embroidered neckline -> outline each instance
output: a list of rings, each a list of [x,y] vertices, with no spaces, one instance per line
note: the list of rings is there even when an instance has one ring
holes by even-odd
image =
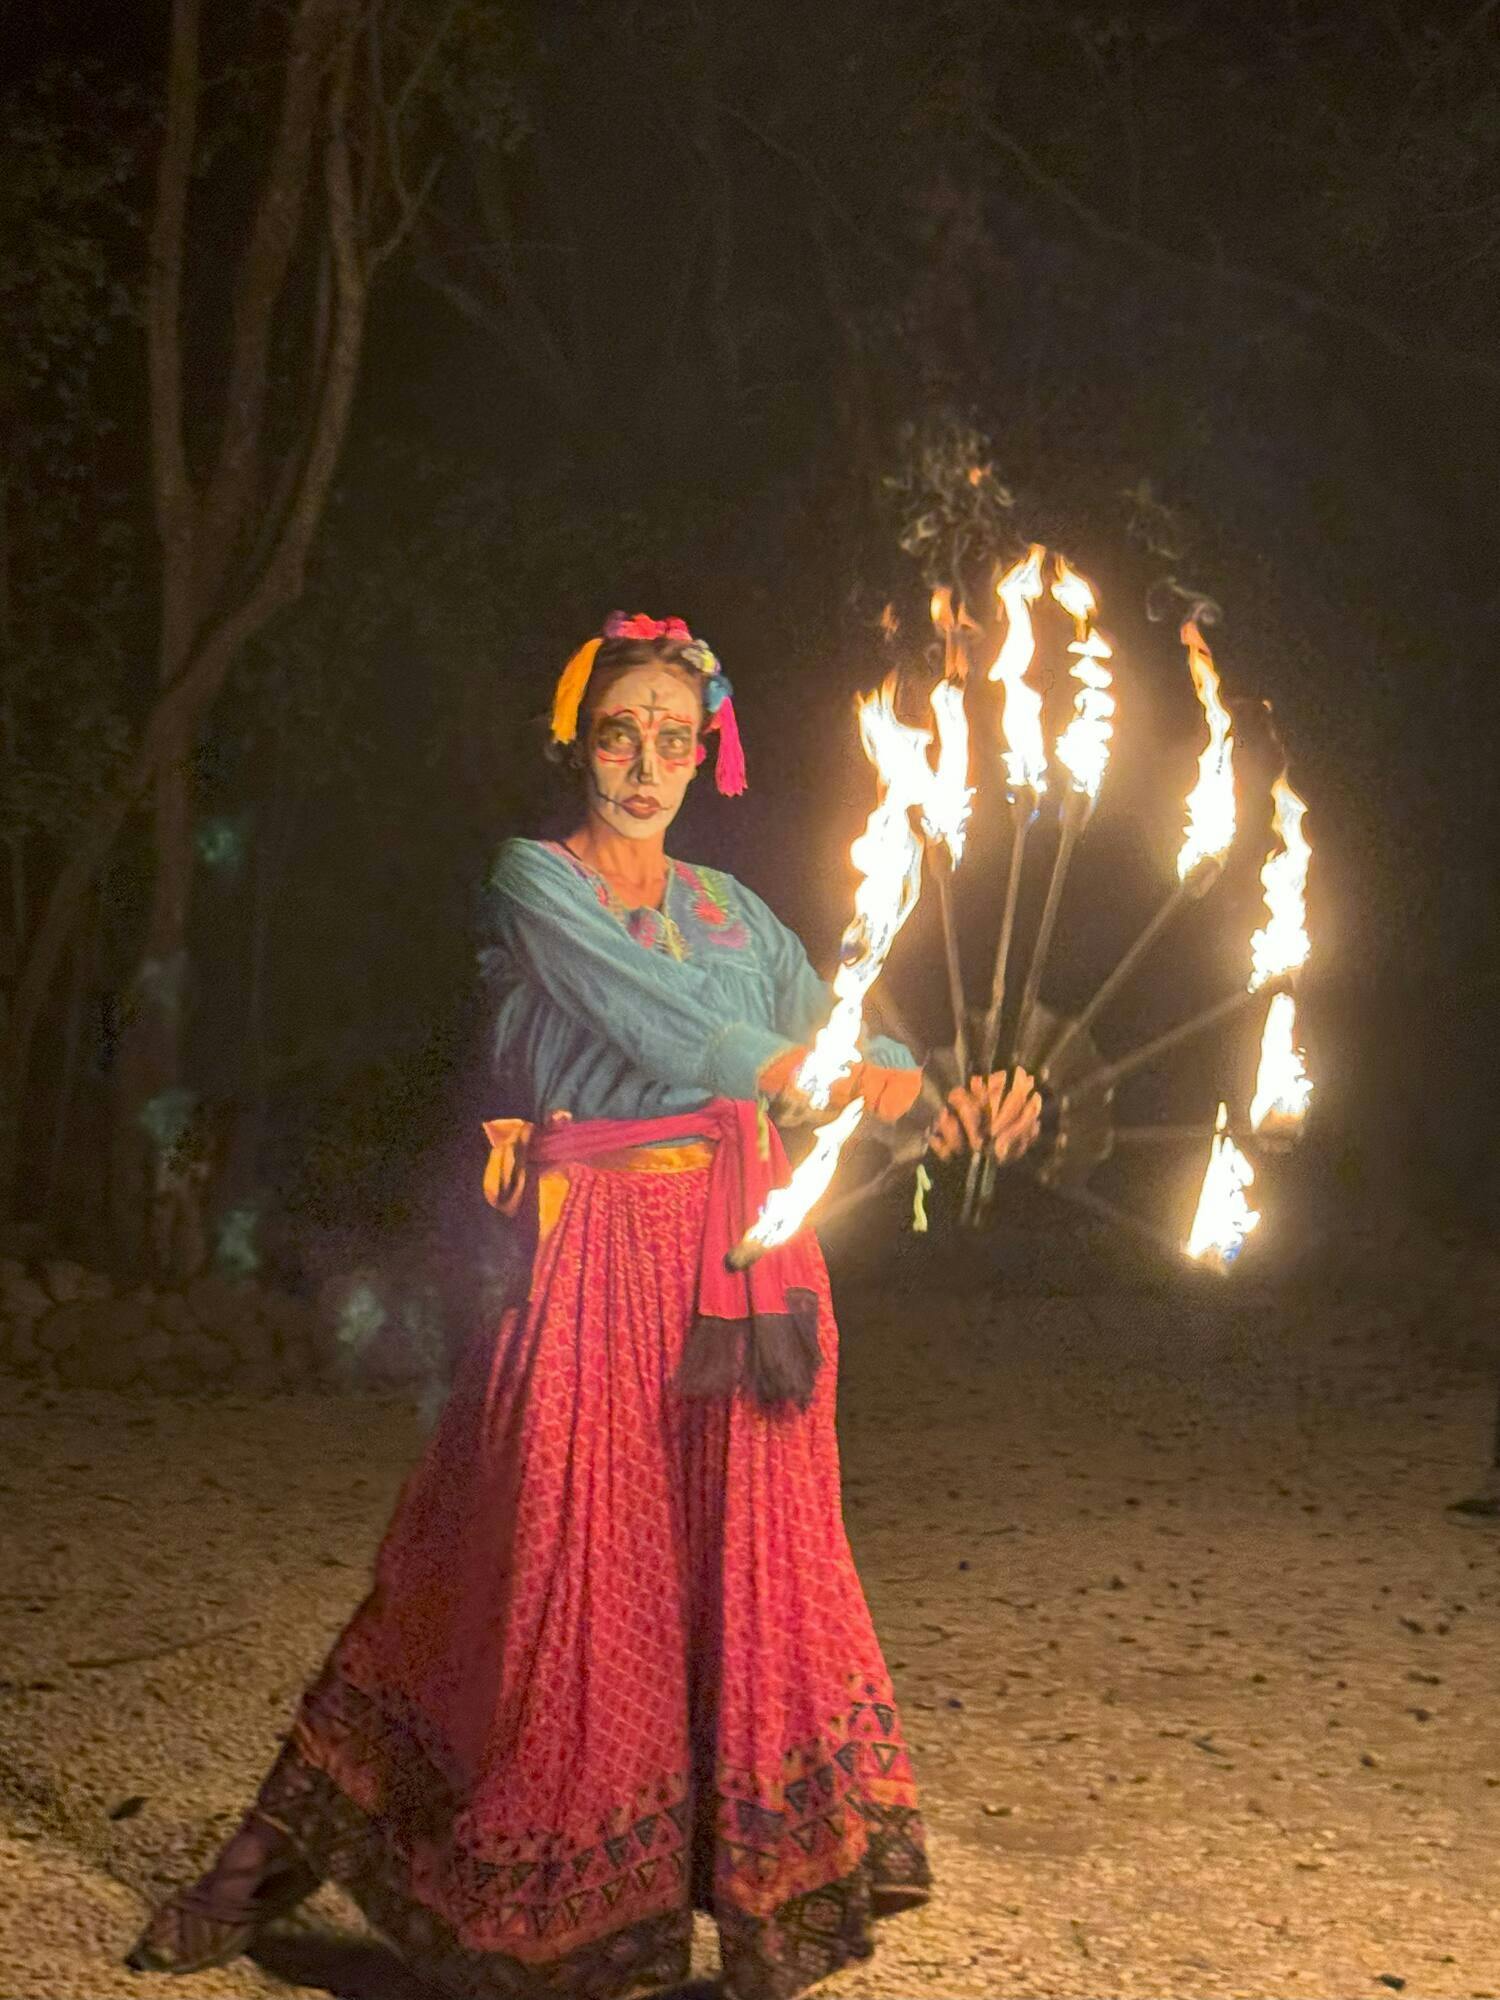
[[[675,960],[683,963],[689,956],[686,939],[670,912],[673,889],[682,871],[682,864],[667,856],[667,874],[660,906],[643,905],[632,909],[624,903],[602,872],[586,862],[562,841],[546,843],[591,884],[601,905],[635,941],[647,949],[659,949]]]
[[[688,896],[688,910],[702,932],[716,947],[743,951],[751,942],[750,932],[730,893],[729,879],[721,871],[667,857],[668,872],[661,905],[629,909],[602,873],[559,840],[544,843],[593,889],[601,907],[644,948],[662,950],[678,961],[686,961],[692,954],[687,938],[672,913],[672,903]]]

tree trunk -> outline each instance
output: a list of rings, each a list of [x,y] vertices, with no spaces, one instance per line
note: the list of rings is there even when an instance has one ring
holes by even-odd
[[[4,470],[0,467],[0,764],[8,785],[13,782],[16,758],[10,526],[11,486]],[[18,832],[8,844],[11,907],[8,922],[0,917],[0,1043],[8,1043],[14,1008],[13,983],[20,965],[25,907],[23,864]],[[26,1075],[12,1076],[8,1066],[0,1061],[0,1204],[9,1220],[18,1173],[21,1121]]]
[[[135,1264],[143,1242],[152,1156],[179,1116],[193,858],[193,758],[200,731],[243,647],[302,592],[309,551],[323,514],[346,432],[358,375],[372,274],[404,241],[433,175],[412,195],[391,162],[394,142],[353,156],[350,108],[374,16],[356,0],[292,0],[278,117],[236,272],[216,455],[200,486],[188,461],[185,403],[202,375],[182,345],[188,204],[198,125],[200,0],[173,0],[166,115],[158,169],[146,312],[154,504],[162,558],[163,612],[158,698],[126,768],[113,788],[94,801],[42,901],[0,1029],[0,1106],[22,1103],[38,1026],[93,883],[132,810],[150,798],[156,866],[143,955],[129,992],[116,1084],[110,1213],[121,1254]],[[279,326],[297,325],[297,258],[321,176],[322,203],[314,218],[330,273],[329,309],[303,330],[301,365],[277,362],[306,385],[298,437],[285,451],[282,474],[265,483],[269,375]],[[387,87],[377,62],[370,90]]]
[[[116,1076],[110,1176],[110,1217],[116,1255],[126,1269],[138,1264],[144,1244],[156,1164],[162,1152],[176,1140],[185,1112],[183,1052],[189,978],[188,930],[193,870],[193,732],[190,720],[184,719],[175,749],[158,773],[153,800],[154,877],[142,955],[127,992]]]

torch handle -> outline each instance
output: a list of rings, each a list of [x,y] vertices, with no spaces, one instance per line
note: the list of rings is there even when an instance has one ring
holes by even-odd
[[[1011,1068],[1018,1060],[1031,1019],[1039,1000],[1041,983],[1049,953],[1072,854],[1091,804],[1086,794],[1074,790],[1069,793],[1063,812],[1060,836],[1018,1014],[1012,1045]]]
[[[947,973],[954,1024],[954,1050],[961,1084],[966,1083],[969,1075],[970,1054],[966,1002],[963,986],[961,963],[952,905],[951,883],[954,870],[951,859],[935,860]]]
[[[986,1078],[993,1072],[997,1056],[1027,837],[1038,810],[1038,793],[1029,789],[1013,799],[1014,826],[1005,898],[994,966],[990,1001],[983,1025],[980,1054],[980,1071]],[[983,1158],[978,1152],[970,1155],[960,1220],[965,1224],[976,1223]]]
[[[1063,1184],[1049,1185],[1049,1191],[1105,1221],[1121,1227],[1167,1253],[1180,1265],[1185,1262],[1184,1246],[1166,1231],[1085,1187]]]
[[[1222,860],[1210,856],[1176,885],[1079,1014],[1065,1024],[1057,1041],[1046,1051],[1040,1072],[1043,1079],[1054,1069],[1075,1039],[1087,1030],[1133,972],[1160,935],[1188,903],[1200,899],[1222,874]]]
[[[1065,1101],[1072,1101],[1086,1095],[1108,1089],[1149,1064],[1175,1046],[1257,1004],[1262,1004],[1272,994],[1290,987],[1290,976],[1285,975],[1264,985],[1233,994],[1111,1063],[1089,1073],[1070,1086]]]
[[[1050,948],[1072,853],[1092,803],[1086,794],[1071,790],[1064,805],[1059,842],[1014,1030],[1008,1067],[1012,1072],[1019,1062],[1029,1025],[1039,1001],[1041,982]],[[992,1155],[986,1151],[979,1170],[976,1217],[991,1200],[997,1168]]]

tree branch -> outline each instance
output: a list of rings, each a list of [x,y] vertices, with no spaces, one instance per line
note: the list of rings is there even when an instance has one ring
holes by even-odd
[[[158,532],[170,566],[179,562],[185,571],[192,550],[194,498],[185,449],[182,401],[181,334],[182,275],[188,193],[196,134],[199,85],[199,0],[173,0],[165,125],[158,162],[155,211],[150,240],[147,297],[147,343],[154,497]]]
[[[228,378],[218,458],[204,503],[197,578],[199,606],[210,609],[222,586],[254,496],[268,387],[268,353],[275,316],[299,237],[315,137],[321,87],[338,30],[348,13],[348,0],[300,0],[291,26],[280,119],[257,201],[249,239],[236,278]]]
[[[259,578],[230,612],[201,630],[183,667],[157,700],[133,756],[115,784],[96,801],[73,847],[54,878],[15,991],[15,1012],[3,1050],[11,1077],[24,1076],[50,984],[92,880],[105,861],[131,809],[166,766],[180,758],[183,734],[214,700],[242,646],[300,591],[310,544],[324,508],[346,430],[358,374],[368,292],[359,254],[346,121],[353,50],[347,45],[338,60],[329,96],[325,183],[334,298],[325,372],[299,482],[280,533]]]
[[[1430,369],[1491,381],[1500,381],[1500,364],[1475,355],[1453,354],[1445,348],[1419,346],[1408,341],[1385,321],[1359,307],[1331,298],[1298,282],[1187,254],[1113,223],[1086,204],[1071,188],[1041,167],[1028,150],[1004,130],[989,123],[985,129],[996,147],[1013,161],[1032,186],[1059,204],[1095,237],[1192,278],[1210,278],[1226,286],[1280,300],[1313,317],[1355,328],[1393,357]]]
[[[828,210],[852,236],[887,266],[901,268],[901,261],[897,255],[867,231],[850,212],[829,184],[808,159],[768,132],[735,105],[726,102],[718,106],[723,114],[737,123],[766,149],[798,172],[823,202]]]

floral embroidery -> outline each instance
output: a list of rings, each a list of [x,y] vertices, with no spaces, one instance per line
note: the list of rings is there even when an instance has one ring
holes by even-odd
[[[730,896],[727,878],[719,871],[708,868],[696,869],[677,861],[674,866],[685,885],[694,892],[692,915],[714,934],[716,942],[730,949],[744,949],[750,941],[748,929],[735,910]]]
[[[691,895],[690,913],[716,945],[739,951],[749,946],[751,934],[736,909],[731,896],[729,879],[720,871],[672,860],[662,908],[627,909],[602,875],[583,862],[559,841],[546,845],[591,887],[600,904],[642,948],[661,951],[681,962],[690,956],[688,942],[668,907],[679,887]]]

